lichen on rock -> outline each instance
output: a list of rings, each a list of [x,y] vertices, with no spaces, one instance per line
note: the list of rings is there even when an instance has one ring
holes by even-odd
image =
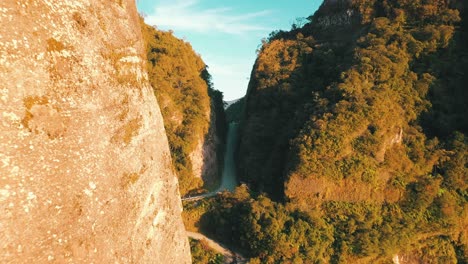
[[[50,261],[60,263],[190,263],[189,246],[180,214],[182,210],[177,179],[173,171],[167,140],[160,111],[147,77],[143,44],[135,2],[130,0],[112,1],[67,0],[59,1],[19,1],[7,0],[0,2],[0,129],[0,226],[3,235],[0,241],[0,262],[42,263]]]

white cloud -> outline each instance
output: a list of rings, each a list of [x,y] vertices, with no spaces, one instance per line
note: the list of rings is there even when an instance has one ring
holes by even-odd
[[[152,25],[156,25],[161,28],[168,28],[176,31],[183,30],[195,31],[201,33],[211,33],[215,32],[228,34],[241,35],[251,32],[260,31],[267,31],[270,29],[257,24],[252,21],[257,18],[264,17],[272,13],[266,10],[241,14],[237,14],[234,9],[229,7],[205,9],[199,8],[200,0],[173,0],[171,1],[158,1],[154,8],[154,12],[148,15],[145,19],[146,23]]]

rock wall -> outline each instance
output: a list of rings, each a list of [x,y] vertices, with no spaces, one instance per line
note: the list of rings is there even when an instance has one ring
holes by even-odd
[[[218,159],[218,148],[220,148],[221,141],[216,126],[217,118],[216,114],[214,110],[214,103],[212,98],[209,119],[209,123],[210,125],[207,133],[203,137],[199,138],[197,146],[194,151],[190,154],[190,158],[192,165],[192,169],[194,177],[202,178],[205,186],[209,186],[215,184],[217,180],[218,175],[220,171]]]
[[[134,0],[108,1],[100,0],[26,1],[5,0],[0,2],[0,131],[0,227],[2,234],[0,240],[0,263],[40,263],[50,261],[58,263],[191,263],[188,242],[180,215],[182,210],[177,181],[172,168],[167,140],[160,111],[153,92],[148,83],[140,28]]]
[[[313,18],[313,22],[314,26],[320,28],[325,29],[333,27],[347,27],[353,24],[359,23],[360,18],[358,12],[354,9],[352,5],[352,1],[348,0],[324,0],[319,10],[315,14]]]

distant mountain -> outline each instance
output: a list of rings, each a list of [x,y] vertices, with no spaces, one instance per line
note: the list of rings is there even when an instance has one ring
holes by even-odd
[[[243,96],[242,98],[236,99],[229,101],[224,101],[224,108],[226,109],[228,108],[233,104],[244,98]]]
[[[231,103],[226,107],[226,111],[225,109],[227,123],[236,122],[240,122],[241,120],[244,107],[245,98],[244,97],[239,99],[228,102]]]

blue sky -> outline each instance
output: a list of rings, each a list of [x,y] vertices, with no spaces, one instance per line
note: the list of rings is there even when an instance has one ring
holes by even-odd
[[[256,50],[261,42],[262,38],[267,37],[271,31],[279,29],[288,30],[297,17],[307,17],[315,12],[323,0],[295,0],[291,1],[281,0],[238,0],[234,1],[218,0],[137,0],[138,10],[146,15],[145,20],[147,24],[153,25],[162,30],[173,30],[175,36],[190,42],[195,51],[200,54],[205,63],[209,66],[209,71],[212,75],[215,88],[223,92],[225,100],[231,100],[239,98],[245,95],[252,67],[256,57]]]

